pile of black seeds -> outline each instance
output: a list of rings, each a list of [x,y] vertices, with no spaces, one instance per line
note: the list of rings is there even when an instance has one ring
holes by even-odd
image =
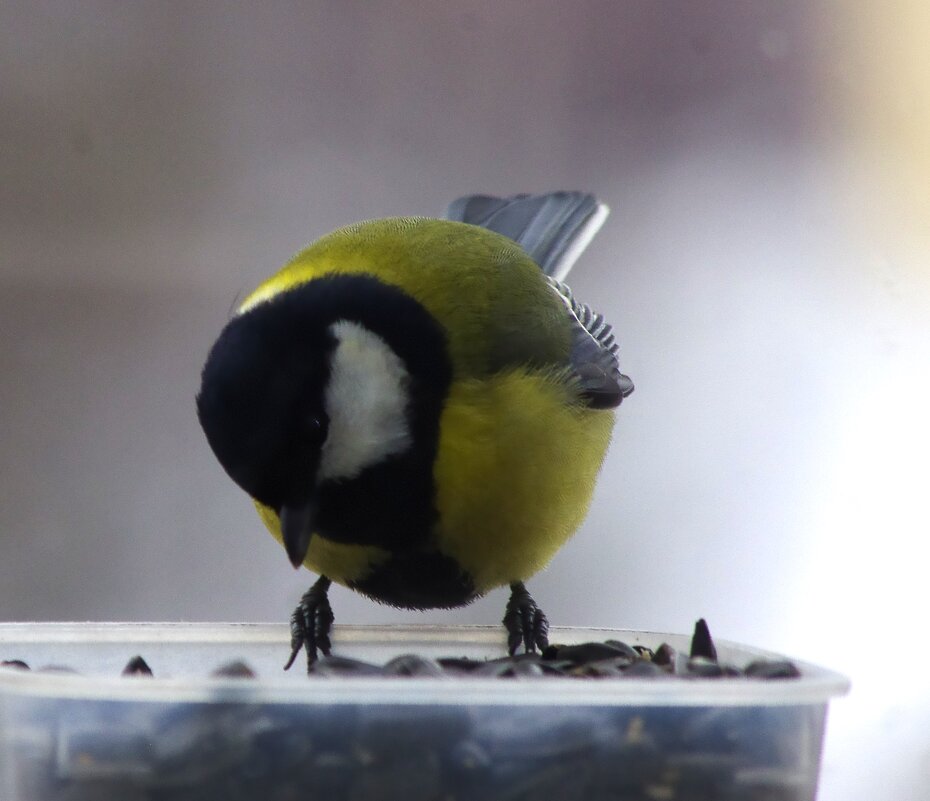
[[[520,677],[631,678],[662,678],[667,677],[700,678],[740,677],[774,679],[783,678],[797,678],[800,674],[795,665],[785,660],[757,660],[741,669],[718,661],[716,650],[705,620],[701,619],[696,623],[689,654],[680,655],[669,644],[663,644],[654,650],[640,645],[632,646],[616,640],[568,645],[551,645],[541,653],[522,654],[489,660],[454,658],[429,659],[412,654],[399,656],[381,666],[366,662],[337,656],[324,657],[314,662],[309,671],[311,676],[463,676],[507,678]]]
[[[641,645],[632,646],[617,640],[566,645],[551,645],[542,652],[513,655],[490,660],[459,657],[431,659],[412,654],[401,655],[381,665],[335,655],[325,656],[312,663],[309,670],[309,676],[350,677],[354,676],[415,677],[463,676],[504,678],[527,677],[620,678],[707,678],[740,677],[766,679],[798,678],[801,672],[788,660],[757,660],[742,668],[718,661],[716,648],[705,620],[700,618],[695,625],[689,652],[685,657],[666,643],[653,650]],[[236,661],[221,666],[212,672],[213,677],[256,678],[256,672],[244,661]],[[122,676],[152,676],[153,672],[142,656],[134,656],[122,671]],[[0,667],[13,667],[28,670],[29,666],[21,660],[0,661]],[[74,672],[70,667],[47,666],[41,669],[46,672]]]
[[[306,798],[334,801],[536,801],[812,801],[814,794],[825,706],[572,706],[364,704],[277,704],[246,701],[180,704],[10,697],[7,719],[31,721],[8,736],[18,801],[301,801]],[[458,658],[431,660],[413,655],[400,656],[381,666],[333,656],[320,659],[312,677],[357,675],[545,677],[569,676],[599,679],[678,676],[696,680],[789,678],[799,673],[789,662],[757,662],[741,670],[718,662],[706,625],[699,621],[689,654],[678,654],[666,645],[654,650],[613,641],[549,647],[542,655],[522,655],[489,661]],[[216,674],[247,679],[255,675],[242,661],[224,666]],[[127,665],[124,674],[151,674],[140,656]]]

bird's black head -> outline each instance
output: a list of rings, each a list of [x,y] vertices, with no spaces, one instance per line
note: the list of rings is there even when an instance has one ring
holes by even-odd
[[[325,325],[308,315],[301,293],[285,293],[230,320],[214,344],[202,372],[202,383],[197,399],[198,417],[212,450],[230,477],[256,500],[278,511],[285,505],[303,505],[311,494],[328,426],[324,398],[329,369],[328,356],[335,343]]]
[[[279,514],[282,538],[293,565],[302,563],[314,532],[333,539],[368,536],[381,541],[383,524],[360,533],[353,515],[363,507],[344,493],[357,490],[370,506],[377,495],[379,509],[390,505],[397,521],[410,521],[409,507],[427,508],[440,411],[451,376],[443,329],[413,297],[367,274],[332,274],[313,279],[252,307],[229,322],[215,343],[204,367],[197,402],[199,419],[213,451],[229,475],[244,491]]]

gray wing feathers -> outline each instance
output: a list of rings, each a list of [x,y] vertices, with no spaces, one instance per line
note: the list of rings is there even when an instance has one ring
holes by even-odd
[[[589,405],[595,408],[611,408],[619,405],[633,390],[633,382],[619,371],[618,347],[611,327],[600,314],[595,313],[591,308],[575,299],[566,285],[550,278],[549,283],[562,300],[573,321],[573,340],[570,360],[573,368],[579,379],[583,393]]]
[[[506,198],[477,195],[462,197],[452,202],[447,209],[445,218],[481,226],[508,237],[521,245],[549,276],[561,281],[565,277],[578,257],[599,229],[609,212],[608,207],[589,193],[560,191],[541,195],[521,194]]]

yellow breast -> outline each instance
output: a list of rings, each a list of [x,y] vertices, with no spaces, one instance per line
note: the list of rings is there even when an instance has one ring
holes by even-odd
[[[439,450],[434,472],[439,520],[435,535],[438,548],[469,571],[479,592],[529,577],[543,567],[580,525],[587,512],[598,473],[608,446],[614,421],[613,411],[593,411],[578,404],[562,376],[513,370],[484,380],[461,381],[453,385],[442,417]]]

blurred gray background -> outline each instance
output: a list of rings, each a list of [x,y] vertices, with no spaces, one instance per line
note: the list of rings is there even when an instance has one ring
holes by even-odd
[[[284,621],[313,576],[294,572],[243,496],[215,463],[197,425],[193,401],[204,356],[240,296],[316,236],[357,219],[400,214],[437,214],[457,195],[577,188],[596,192],[614,212],[570,278],[574,291],[613,321],[636,392],[623,407],[591,513],[583,529],[529,586],[553,623],[686,631],[704,615],[717,636],[791,653],[852,674],[855,693],[833,707],[821,799],[925,799],[930,775],[930,680],[908,674],[889,682],[889,654],[905,668],[929,657],[925,626],[928,458],[930,186],[925,10],[914,0],[895,0],[879,15],[839,3],[667,2],[316,2],[299,4],[139,3],[3,3],[0,22],[0,619]],[[506,599],[500,591],[464,610],[419,615],[381,607],[335,587],[331,598],[339,622],[498,622]]]

